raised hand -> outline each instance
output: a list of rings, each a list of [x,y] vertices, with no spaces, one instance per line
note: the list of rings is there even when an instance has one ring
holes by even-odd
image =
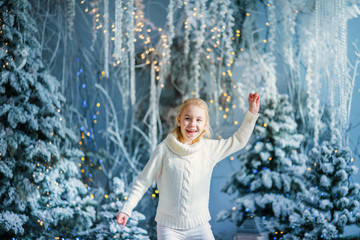
[[[249,106],[249,110],[252,114],[257,115],[258,111],[259,113],[260,103],[260,96],[256,93],[254,94],[250,93],[248,99]]]

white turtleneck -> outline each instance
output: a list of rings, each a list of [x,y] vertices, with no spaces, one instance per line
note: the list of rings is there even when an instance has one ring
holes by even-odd
[[[245,146],[249,139],[254,128],[257,117],[248,111],[240,128],[228,139],[217,140],[205,139],[203,138],[191,145],[187,145],[179,142],[174,134],[169,134],[164,141],[157,146],[148,162],[133,184],[128,198],[121,211],[130,216],[132,211],[156,178],[159,191],[159,202],[155,219],[157,223],[169,227],[179,229],[189,229],[205,223],[210,220],[210,215],[208,207],[211,175],[215,164],[229,155],[239,150]]]

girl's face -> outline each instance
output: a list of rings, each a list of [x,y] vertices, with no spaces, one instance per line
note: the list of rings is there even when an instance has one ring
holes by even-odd
[[[191,104],[185,108],[181,114],[177,119],[177,123],[181,130],[182,138],[182,142],[185,144],[192,144],[194,140],[198,137],[205,131],[206,123],[207,119],[206,118],[206,114],[205,110],[198,106],[194,104]]]

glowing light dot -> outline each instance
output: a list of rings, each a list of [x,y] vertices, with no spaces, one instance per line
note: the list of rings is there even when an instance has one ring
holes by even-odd
[[[238,125],[238,121],[234,121],[234,125]]]
[[[224,114],[223,117],[225,120],[227,117],[227,115]]]
[[[79,145],[82,145],[82,141],[79,141]]]
[[[246,13],[246,16],[250,16],[250,13]]]
[[[235,205],[232,209],[233,210],[235,211],[236,209]]]
[[[222,139],[222,137],[220,136],[218,136],[218,139]]]
[[[232,156],[231,155],[230,160],[234,160],[234,156]]]
[[[102,170],[102,168],[103,167],[99,166],[99,170]]]
[[[100,103],[97,103],[96,106],[99,107],[100,107]]]
[[[272,159],[272,157],[269,157],[269,161],[273,160]]]
[[[127,197],[124,197],[124,200],[127,200]]]
[[[339,150],[335,150],[334,153],[337,153],[338,151]]]
[[[296,13],[299,13],[298,9],[297,11],[296,9]]]
[[[354,158],[351,158],[351,162],[354,162]]]
[[[267,124],[265,123],[264,122],[263,127],[267,127]]]
[[[81,167],[81,163],[79,163],[78,166]]]
[[[224,109],[221,107],[219,107],[219,111],[222,111]]]
[[[152,194],[152,197],[155,198],[156,196],[156,194]]]
[[[267,43],[267,40],[265,39],[262,41],[265,43]]]
[[[213,102],[214,104],[214,100],[210,100],[211,105]]]
[[[316,163],[314,163],[314,166],[316,166]]]
[[[164,88],[164,84],[161,84],[161,88]]]
[[[103,78],[104,76],[105,78],[105,71],[103,71],[101,73]]]
[[[160,192],[157,190],[155,190],[155,193],[158,194]]]
[[[233,109],[237,107],[236,106],[234,103],[232,106]]]
[[[311,167],[307,167],[309,168],[306,170],[311,171]]]
[[[108,195],[104,195],[105,199],[109,198],[108,197]]]

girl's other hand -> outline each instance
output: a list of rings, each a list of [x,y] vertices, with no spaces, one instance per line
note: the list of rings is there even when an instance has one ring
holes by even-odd
[[[129,215],[126,214],[122,212],[119,212],[116,217],[117,217],[117,222],[118,224],[122,224],[122,225],[124,228],[129,218]]]
[[[252,114],[257,115],[258,111],[259,113],[260,101],[260,96],[256,93],[254,94],[250,93],[248,99],[249,106],[249,110]]]

